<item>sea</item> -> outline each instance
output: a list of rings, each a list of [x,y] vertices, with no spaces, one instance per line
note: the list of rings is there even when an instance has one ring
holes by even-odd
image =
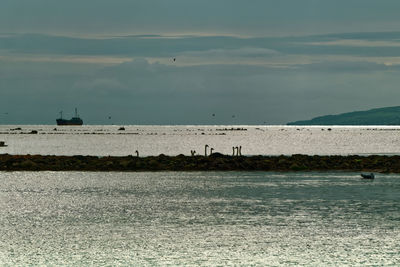
[[[134,125],[126,126],[112,125],[74,126],[26,125],[0,125],[0,141],[5,141],[7,147],[0,147],[0,153],[17,154],[66,155],[122,156],[135,155],[136,149],[141,156],[155,156],[160,154],[171,155],[191,155],[191,151],[195,150],[197,155],[204,155],[206,143],[215,152],[231,155],[233,151],[232,147],[241,147],[241,155],[289,155],[296,154],[319,155],[370,155],[374,154],[387,155],[400,155],[400,126],[325,126],[260,126],[238,125],[208,126],[138,126]]]
[[[49,172],[0,172],[0,266],[400,266],[400,174],[376,174],[375,180],[362,180],[359,173],[345,172]],[[0,147],[0,153],[58,155],[129,155],[138,150],[141,156],[164,154],[168,155],[189,154],[192,149],[203,155],[205,143],[224,155],[232,153],[232,147],[241,146],[243,155],[289,155],[293,154],[326,155],[372,154],[395,155],[400,154],[400,127],[388,127],[220,126],[94,126],[72,127],[16,125],[2,125],[0,129],[0,141],[5,141],[7,147]]]

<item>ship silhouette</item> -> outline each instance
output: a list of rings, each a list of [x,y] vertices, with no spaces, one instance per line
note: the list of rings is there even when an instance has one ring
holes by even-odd
[[[75,116],[68,120],[62,118],[62,110],[60,113],[60,118],[58,119],[56,119],[57,125],[63,126],[64,125],[79,125],[77,126],[83,125],[83,120],[79,117],[77,112],[77,108],[75,108]]]

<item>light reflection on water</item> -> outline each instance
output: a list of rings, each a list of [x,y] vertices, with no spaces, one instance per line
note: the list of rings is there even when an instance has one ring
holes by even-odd
[[[5,141],[8,147],[0,147],[0,153],[17,154],[66,155],[124,156],[135,155],[135,150],[139,151],[141,156],[152,156],[161,154],[172,155],[184,154],[189,156],[191,150],[196,150],[197,154],[204,155],[205,144],[224,154],[232,155],[232,147],[242,146],[242,155],[277,155],[286,154],[331,155],[335,154],[346,155],[350,154],[365,155],[373,154],[400,155],[400,141],[399,137],[400,126],[307,126],[251,126],[247,125],[239,126],[235,125],[225,126],[138,126],[132,125],[126,126],[124,131],[119,130],[120,126],[100,125],[72,126],[26,125],[0,125],[0,141]],[[39,134],[28,134],[32,131],[37,131]]]
[[[199,172],[117,173],[63,172],[0,172],[0,263],[14,265],[164,265],[258,265],[262,266],[313,265],[317,266],[332,265],[397,265],[400,260],[399,242],[400,238],[400,175],[380,175],[373,181],[360,180],[357,173],[277,173],[255,172]]]

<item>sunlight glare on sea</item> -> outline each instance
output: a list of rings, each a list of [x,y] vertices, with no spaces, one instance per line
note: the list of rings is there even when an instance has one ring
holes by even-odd
[[[0,262],[7,266],[45,265],[144,266],[165,265],[182,266],[223,266],[230,265],[261,266],[397,266],[400,261],[400,193],[400,175],[378,175],[374,181],[361,180],[357,173],[279,173],[257,172],[193,172],[119,173],[67,172],[0,172]]]
[[[189,155],[191,150],[196,150],[197,154],[203,155],[206,143],[216,152],[231,155],[233,151],[232,147],[241,146],[242,155],[289,155],[293,154],[324,155],[345,155],[352,154],[365,155],[376,154],[391,155],[400,155],[400,127],[396,126],[346,126],[321,127],[317,126],[250,126],[246,125],[212,126],[124,126],[124,130],[119,130],[121,126],[57,126],[41,125],[37,126],[25,125],[0,125],[0,140],[6,142],[7,147],[0,147],[0,153],[17,154],[68,155],[121,156],[134,155],[137,149],[141,156],[155,156],[160,154],[171,155],[176,155],[180,154]],[[29,134],[33,131],[37,131],[37,134]]]

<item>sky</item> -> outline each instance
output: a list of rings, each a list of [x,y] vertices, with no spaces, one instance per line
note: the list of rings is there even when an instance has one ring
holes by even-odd
[[[72,0],[66,1],[44,0],[2,0],[0,11],[0,124],[54,124],[61,110],[66,118],[72,117],[75,106],[86,124],[285,124],[292,121],[308,119],[318,116],[382,107],[399,105],[400,63],[400,1],[396,0],[240,0]]]

